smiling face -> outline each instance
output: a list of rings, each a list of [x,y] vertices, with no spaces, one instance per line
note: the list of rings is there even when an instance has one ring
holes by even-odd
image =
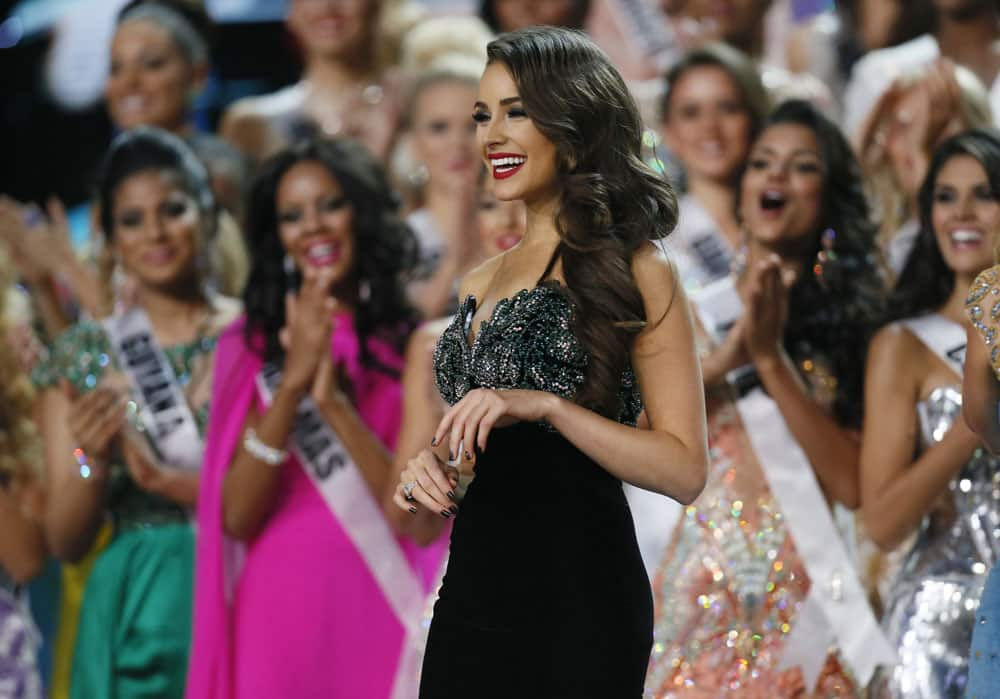
[[[991,187],[986,171],[978,160],[968,155],[955,155],[941,167],[934,183],[931,218],[938,246],[948,267],[960,275],[973,276],[994,263],[994,254],[1000,235],[1000,201]]]
[[[318,162],[305,161],[292,166],[281,179],[278,185],[275,202],[279,236],[286,252],[294,261],[297,268],[303,271],[307,266],[332,268],[335,285],[347,278],[353,268],[355,244],[353,234],[353,209],[336,179],[325,166]]]
[[[125,269],[140,285],[160,289],[179,289],[193,281],[197,275],[196,258],[204,232],[203,218],[195,200],[181,185],[175,173],[147,169],[124,180],[114,192],[112,211],[112,240],[116,255]]]
[[[328,57],[348,57],[362,50],[372,38],[374,23],[378,8],[376,0],[292,0],[287,17],[287,25],[298,40],[307,54]]]
[[[797,124],[779,123],[765,129],[752,148],[747,168],[741,183],[741,217],[754,240],[767,248],[777,251],[799,251],[811,247],[811,241],[820,228],[824,182],[824,165],[816,136],[811,129]]]
[[[173,38],[166,29],[149,20],[136,19],[124,23],[117,29],[112,43],[110,73],[105,89],[105,97],[111,118],[119,129],[126,130],[142,125],[151,125],[175,132],[181,129],[186,121],[189,95],[197,86],[197,69],[191,65]]]
[[[514,247],[524,237],[527,221],[527,214],[525,205],[521,200],[503,201],[498,200],[492,190],[492,182],[484,182],[485,186],[481,187],[477,204],[477,222],[481,247],[486,257],[493,257]]]
[[[476,87],[460,80],[447,80],[432,84],[422,90],[415,102],[412,116],[413,126],[413,146],[418,159],[427,167],[431,184],[457,189],[477,178],[480,165],[475,134],[475,123],[468,119],[468,107],[476,100]]]
[[[752,120],[737,84],[723,68],[716,66],[697,66],[683,73],[671,90],[670,98],[664,121],[666,139],[671,151],[678,157],[690,177],[730,182],[746,159],[750,144]]]
[[[533,123],[520,98],[517,87],[507,68],[502,63],[494,62],[487,67],[480,82],[479,95],[475,104],[474,118],[477,124],[477,143],[494,183],[493,190],[497,199],[503,201],[522,200],[530,207],[555,200],[558,196],[556,147]]]

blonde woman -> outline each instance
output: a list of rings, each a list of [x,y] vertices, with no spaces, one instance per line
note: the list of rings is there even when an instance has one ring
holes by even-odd
[[[974,73],[943,58],[929,67],[899,80],[881,99],[859,131],[856,148],[870,184],[877,215],[881,221],[879,236],[880,246],[890,278],[894,279],[901,273],[918,234],[917,209],[917,194],[927,172],[932,153],[938,144],[966,129],[991,126],[992,118],[988,92]]]
[[[220,129],[221,135],[259,162],[300,138],[319,133],[327,136],[348,135],[361,140],[377,157],[386,158],[395,136],[399,114],[398,91],[393,73],[398,61],[401,37],[413,25],[420,14],[418,7],[409,0],[355,0],[345,3],[318,3],[311,0],[290,0],[286,24],[301,50],[304,70],[301,80],[295,84],[271,94],[243,99],[235,103],[224,116]]]
[[[40,482],[37,471],[41,454],[37,431],[31,419],[34,397],[31,385],[21,368],[10,334],[14,324],[8,318],[8,294],[0,294],[0,335],[9,341],[0,342],[0,532],[0,608],[0,693],[11,699],[41,699],[42,691],[37,665],[38,638],[25,603],[19,594],[19,586],[38,574],[44,565],[46,552],[42,528],[35,516],[39,504]]]

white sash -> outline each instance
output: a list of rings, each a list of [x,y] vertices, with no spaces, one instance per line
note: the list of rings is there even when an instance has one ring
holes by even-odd
[[[959,377],[964,376],[964,361],[967,341],[966,330],[962,325],[954,322],[937,313],[933,313],[914,318],[906,319],[900,322],[923,343],[957,373]]]
[[[898,659],[870,608],[866,594],[808,459],[788,429],[783,416],[774,402],[758,387],[736,402],[746,432],[772,492],[777,500],[811,583],[810,590],[783,645],[782,667],[801,666],[808,687],[814,686],[832,644],[836,644],[842,656],[862,686],[867,685],[877,666],[897,664]]]
[[[139,429],[147,435],[149,444],[155,449],[157,459],[162,465],[188,470],[201,469],[204,444],[193,415],[172,368],[155,337],[147,315],[141,307],[134,307],[105,319],[102,324],[109,339],[120,369],[127,377],[132,387],[132,397],[138,407],[137,418]]]
[[[417,632],[416,628],[423,610],[425,599],[422,584],[408,562],[362,474],[345,449],[334,431],[323,418],[314,402],[307,395],[298,406],[292,440],[292,448],[309,478],[362,557],[405,632],[404,649]],[[265,406],[269,405],[282,374],[274,365],[266,364],[257,377],[257,386]],[[406,694],[397,686],[392,696],[400,697],[417,694],[415,686]],[[397,671],[397,685],[407,669],[400,666]],[[401,665],[405,665],[406,653],[401,656]]]
[[[761,468],[785,518],[788,529],[811,582],[810,590],[794,621],[793,629],[783,644],[782,668],[800,666],[808,687],[812,687],[824,665],[831,645],[836,644],[843,658],[862,686],[867,684],[879,664],[895,664],[896,654],[884,635],[871,609],[849,553],[808,459],[789,430],[777,405],[759,388],[754,388],[736,402],[747,435]],[[742,313],[742,306],[731,277],[712,283],[692,294],[703,327],[719,341]],[[734,383],[741,372],[738,368],[726,376]]]

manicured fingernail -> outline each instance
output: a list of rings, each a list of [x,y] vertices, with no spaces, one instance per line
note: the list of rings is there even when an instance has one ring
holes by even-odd
[[[465,456],[466,460],[471,460],[472,458],[472,456],[470,452],[469,451],[465,451]]]
[[[455,499],[455,493],[452,491],[448,491],[447,493],[447,497],[452,500],[454,501]]]
[[[454,505],[450,507],[450,512],[453,514],[457,514],[459,510],[460,509],[456,506]]]
[[[451,511],[446,510],[442,510],[441,512],[441,516],[446,519],[450,518],[452,515]]]
[[[415,507],[410,507],[409,510],[410,513],[415,514],[417,513],[417,508]]]
[[[437,446],[437,440],[436,438],[432,438],[431,442],[431,446]]]
[[[449,459],[450,461],[454,461],[455,459],[453,452],[449,451]]]

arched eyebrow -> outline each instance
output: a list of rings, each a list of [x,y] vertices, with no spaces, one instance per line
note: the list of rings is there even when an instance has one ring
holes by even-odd
[[[515,103],[520,102],[521,98],[518,96],[511,96],[503,99],[499,101],[500,106],[506,106]],[[474,106],[477,109],[488,109],[487,105],[481,101],[477,101]]]

